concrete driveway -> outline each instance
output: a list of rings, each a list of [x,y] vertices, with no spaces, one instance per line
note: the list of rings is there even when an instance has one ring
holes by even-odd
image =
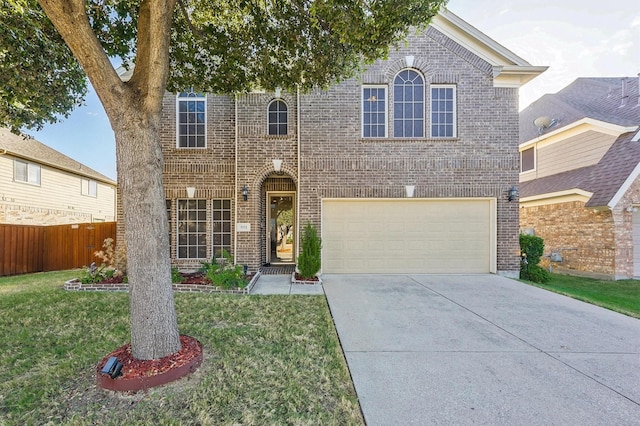
[[[495,275],[329,275],[323,275],[324,288],[366,421],[368,425],[447,424],[536,425],[640,425],[640,320],[635,319]]]

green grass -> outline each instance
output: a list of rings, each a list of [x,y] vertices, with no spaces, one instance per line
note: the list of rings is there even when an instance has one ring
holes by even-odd
[[[592,279],[588,278],[557,274],[551,274],[551,280],[547,283],[543,284],[524,281],[527,283],[577,299],[637,318],[640,318],[640,280],[620,280],[616,281]]]
[[[0,278],[0,425],[49,424],[91,425],[96,424],[158,424],[275,425],[288,424],[359,425],[363,423],[354,389],[349,376],[325,298],[320,296],[237,296],[175,293],[180,332],[201,340],[205,353],[204,362],[196,372],[177,382],[134,394],[123,394],[98,389],[95,384],[95,366],[107,353],[129,341],[128,293],[66,292],[61,288],[64,281],[78,275],[77,270]]]

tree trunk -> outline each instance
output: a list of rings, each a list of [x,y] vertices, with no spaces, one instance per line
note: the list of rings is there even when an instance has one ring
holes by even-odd
[[[130,315],[132,355],[138,359],[158,359],[179,351],[181,347],[180,343],[173,295],[168,234],[168,223],[162,179],[163,160],[159,132],[160,112],[145,113],[143,106],[134,103],[122,121],[115,128],[118,181],[124,215],[130,300]]]

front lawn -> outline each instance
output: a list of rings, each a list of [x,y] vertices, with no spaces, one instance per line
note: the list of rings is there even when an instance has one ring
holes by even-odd
[[[129,341],[128,294],[112,292],[68,292],[61,289],[63,281],[78,276],[77,270],[0,278],[0,424],[164,424],[293,424],[362,425],[363,421],[325,298],[321,296],[240,296],[175,293],[180,332],[198,338],[204,346],[204,363],[195,373],[180,381],[147,391],[128,395],[98,389],[95,384],[95,366],[107,353]]]
[[[542,284],[525,281],[527,283],[609,309],[634,317],[640,318],[640,280],[621,280],[617,281],[601,280],[558,274],[551,274],[551,279],[548,283]]]

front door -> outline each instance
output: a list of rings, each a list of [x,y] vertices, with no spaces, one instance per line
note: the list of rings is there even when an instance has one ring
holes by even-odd
[[[267,209],[267,221],[268,225],[267,246],[267,261],[273,264],[291,263],[295,263],[295,193],[285,192],[268,192],[267,197],[268,202]]]

